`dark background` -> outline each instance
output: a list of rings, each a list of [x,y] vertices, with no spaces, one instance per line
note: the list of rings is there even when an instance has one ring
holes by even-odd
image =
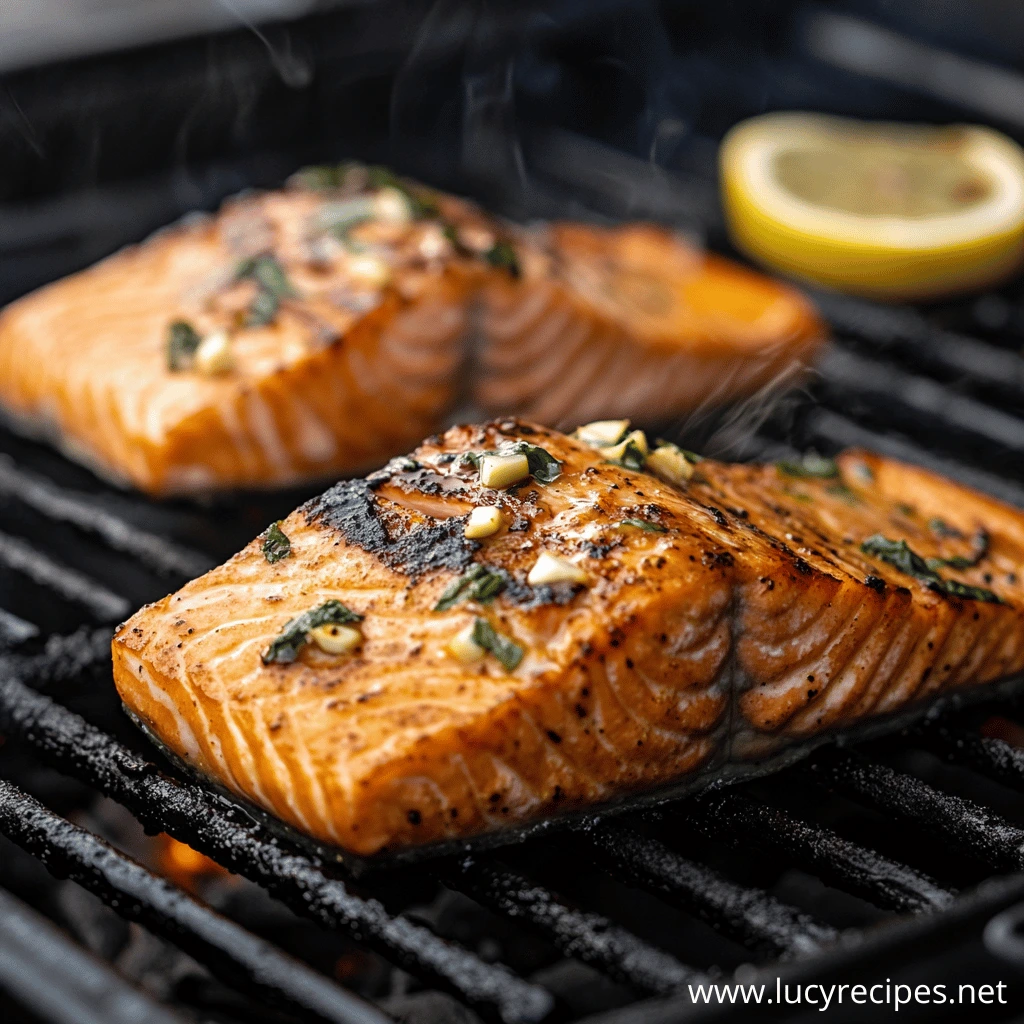
[[[927,121],[983,120],[1024,139],[1024,14],[1024,7],[1010,1],[791,3],[774,0],[498,2],[494,0],[384,0],[326,4],[297,19],[188,36],[208,24],[191,7],[220,12],[215,24],[231,23],[231,6],[197,0],[181,8],[181,24],[160,23],[160,33],[186,36],[167,42],[108,48],[91,38],[77,46],[102,52],[32,66],[31,53],[70,49],[67,21],[38,22],[23,51],[30,66],[13,67],[0,77],[0,302],[83,265],[189,211],[212,206],[240,187],[274,185],[301,163],[351,157],[388,162],[427,181],[474,195],[512,217],[559,216],[648,217],[683,225],[722,247],[714,178],[717,139],[737,120],[764,110],[794,108]],[[946,66],[951,51],[983,62],[981,76]],[[286,15],[309,4],[269,0],[263,8]],[[119,0],[81,0],[83,9]],[[74,11],[76,0],[50,1]],[[0,18],[17,19],[17,5]]]

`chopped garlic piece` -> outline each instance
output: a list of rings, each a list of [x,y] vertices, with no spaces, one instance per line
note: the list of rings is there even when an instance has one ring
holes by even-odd
[[[496,239],[492,231],[477,225],[464,225],[458,229],[457,236],[461,245],[473,252],[482,254],[492,249],[496,243]]]
[[[365,255],[363,256],[356,256],[349,260],[347,267],[349,273],[358,283],[375,287],[382,287],[387,285],[392,277],[391,269],[384,261],[375,257]]]
[[[648,455],[644,468],[666,482],[679,486],[685,485],[692,476],[694,471],[694,467],[679,448],[673,445],[664,445],[657,448]]]
[[[470,514],[464,530],[464,536],[469,539],[480,539],[493,535],[501,528],[503,521],[501,511],[496,506],[480,506],[473,509]]]
[[[194,365],[197,372],[207,376],[214,376],[227,372],[233,367],[234,363],[230,340],[227,334],[221,330],[203,338],[196,350],[194,357]]]
[[[475,622],[471,624],[450,639],[446,645],[448,653],[462,663],[469,664],[483,659],[486,654],[485,649],[475,642],[473,638]]]
[[[373,197],[373,213],[376,218],[389,223],[404,224],[410,222],[413,218],[413,212],[409,200],[399,189],[389,186],[380,189]]]
[[[633,430],[620,442],[610,447],[603,448],[601,453],[610,461],[622,461],[632,447],[643,457],[648,456],[649,448],[645,433],[640,430]]]
[[[314,644],[327,654],[342,655],[351,653],[364,641],[360,630],[351,626],[339,624],[326,624],[309,629],[309,635]]]
[[[481,458],[479,467],[480,481],[483,486],[494,489],[504,488],[524,479],[530,475],[529,463],[526,454],[519,453],[506,455],[486,455]]]
[[[629,429],[630,419],[621,420],[605,420],[592,422],[578,427],[574,436],[580,440],[593,446],[601,447],[614,445],[620,441]]]
[[[527,582],[533,586],[566,582],[571,583],[587,583],[589,579],[588,574],[578,566],[564,559],[544,551],[539,557],[527,577]]]
[[[441,227],[435,224],[430,224],[424,228],[418,246],[420,256],[426,260],[436,259],[446,255],[450,249],[450,243]]]

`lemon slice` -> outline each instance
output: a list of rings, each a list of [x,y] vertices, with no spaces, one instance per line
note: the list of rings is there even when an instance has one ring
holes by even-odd
[[[804,113],[777,113],[754,118],[737,125],[725,138],[720,153],[724,207],[733,241],[751,256],[782,272],[854,294],[895,299],[918,299],[987,286],[1009,275],[1024,262],[1024,151],[1006,137],[987,128],[968,126],[932,127],[868,122]]]

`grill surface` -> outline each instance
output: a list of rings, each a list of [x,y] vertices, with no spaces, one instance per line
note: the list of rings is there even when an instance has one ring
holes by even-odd
[[[978,731],[988,710],[1014,719],[1016,704],[949,711],[894,738],[819,753],[783,773],[648,812],[580,825],[501,849],[354,878],[290,844],[229,799],[175,773],[124,719],[110,684],[108,641],[112,622],[225,557],[307,495],[298,492],[222,503],[217,508],[152,503],[110,490],[45,448],[0,431],[0,734],[0,832],[59,877],[76,881],[114,911],[190,954],[236,1001],[199,987],[167,1009],[125,983],[104,959],[88,956],[32,909],[0,890],[0,983],[39,1019],[61,1021],[308,1020],[368,1024],[416,1013],[408,1019],[623,1024],[746,1017],[745,1006],[692,1006],[686,986],[725,979],[845,982],[901,976],[991,982],[1024,964],[1017,906],[1024,897],[1024,752]],[[855,443],[931,467],[1024,508],[1024,309],[1016,282],[998,292],[943,307],[889,308],[825,293],[813,293],[836,334],[812,381],[784,402],[749,408],[729,421],[696,419],[678,429],[680,438],[714,453],[767,457],[808,445],[827,453]],[[558,129],[523,136],[533,172],[527,185],[489,180],[521,212],[653,217],[698,228],[717,248],[727,249],[699,134],[667,173],[606,144]],[[356,957],[365,949],[389,964],[390,994],[367,968],[348,987],[307,964],[283,927],[270,943],[66,818],[97,805],[97,793],[128,809],[150,833],[165,832],[218,862],[261,889]],[[731,121],[768,105],[848,107],[854,93],[864,113],[956,119],[965,113],[913,86],[891,87],[819,65],[792,43],[755,61],[720,51],[661,58],[660,73],[713,92]],[[9,294],[100,254],[87,246],[46,259],[56,204],[18,218],[12,246],[41,246]],[[163,183],[108,186],[106,205],[72,204],[82,235],[125,195],[155,224],[177,211]],[[198,204],[280,172],[288,162],[245,160],[209,170]],[[0,857],[0,885],[17,889],[21,861]],[[705,114],[694,118],[706,142],[723,128]],[[788,1017],[791,1009],[761,1006],[759,1016]],[[905,1008],[902,1019],[926,1019],[928,1008]],[[1012,994],[1003,1016],[1023,1009]],[[452,998],[431,1003],[430,988]]]

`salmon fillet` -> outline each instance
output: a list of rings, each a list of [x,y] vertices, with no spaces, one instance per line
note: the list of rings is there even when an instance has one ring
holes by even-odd
[[[746,393],[805,360],[823,333],[807,302],[787,288],[722,259],[700,254],[657,228],[636,227],[613,232],[556,224],[547,248],[485,216],[472,205],[376,169],[353,165],[301,171],[289,189],[230,200],[215,217],[190,218],[85,270],[19,300],[0,313],[0,408],[14,427],[56,440],[66,453],[108,478],[160,496],[283,484],[356,472],[378,465],[439,427],[466,388],[490,412],[522,412],[556,424],[601,415],[640,415],[656,421],[688,411],[709,397],[723,399]],[[477,360],[468,358],[467,340],[480,329],[485,337]]]
[[[595,419],[630,416],[651,423],[665,422],[708,404],[717,404],[751,393],[777,378],[791,377],[810,359],[826,333],[810,302],[794,289],[723,258],[703,252],[665,229],[646,224],[609,229],[569,223],[557,223],[516,237],[520,277],[490,275],[483,288],[482,339],[476,371],[475,397],[480,407],[492,413],[517,414],[562,428]]]
[[[54,438],[73,456],[107,477],[158,496],[235,487],[270,487],[377,466],[439,426],[456,394],[469,301],[485,262],[462,245],[457,249],[444,230],[490,235],[473,207],[444,196],[422,193],[392,178],[375,184],[365,168],[354,168],[348,178],[318,189],[305,178],[288,190],[233,199],[215,216],[188,219],[83,271],[19,300],[0,313],[0,404],[16,426]]]
[[[118,630],[113,641],[114,680],[125,704],[152,734],[186,763],[311,836],[362,857],[493,832],[713,776],[832,730],[914,706],[945,692],[1000,680],[1024,669],[1024,590],[1015,573],[1024,553],[1023,513],[918,469],[859,452],[787,467],[697,463],[666,444],[649,453],[639,432],[604,448],[518,420],[452,428],[369,477],[340,483],[291,514],[223,565],[140,611]]]

